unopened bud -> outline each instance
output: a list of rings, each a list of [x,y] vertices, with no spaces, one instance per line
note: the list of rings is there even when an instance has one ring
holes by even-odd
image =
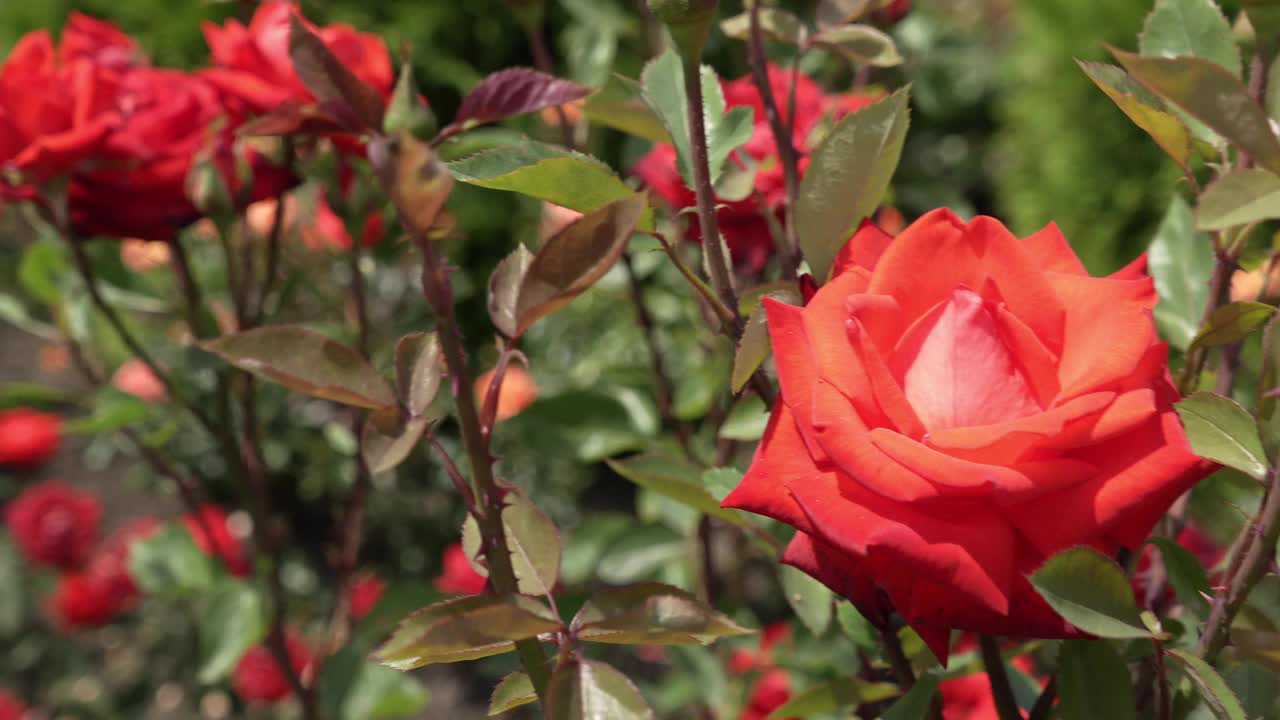
[[[717,9],[718,0],[648,0],[648,6],[652,14],[667,25],[677,49],[686,62],[698,62]]]

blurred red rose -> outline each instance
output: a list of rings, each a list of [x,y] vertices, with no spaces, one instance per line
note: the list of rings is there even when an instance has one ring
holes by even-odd
[[[55,453],[60,443],[61,421],[57,416],[44,413],[27,408],[17,408],[0,412],[0,465],[30,467],[44,463]]]
[[[750,75],[739,79],[721,83],[728,108],[743,106],[754,108],[754,127],[752,136],[742,149],[759,163],[754,182],[755,193],[742,200],[732,201],[718,199],[717,217],[721,232],[736,264],[750,272],[759,272],[773,253],[775,244],[763,212],[772,212],[782,221],[785,199],[785,180],[774,137],[766,118],[762,99]],[[804,74],[796,74],[795,111],[792,141],[802,156],[810,150],[810,137],[824,117],[830,115],[837,118],[866,106],[874,101],[874,96],[857,94],[826,96],[818,85]],[[696,206],[696,194],[685,185],[676,168],[676,151],[670,144],[658,144],[632,168],[632,172],[647,184],[675,210]],[[768,69],[769,82],[776,102],[785,106],[789,93],[791,72],[770,65]],[[701,234],[697,223],[691,221],[688,236],[692,240],[700,240]],[[802,157],[799,169],[801,175],[807,166],[807,159]]]
[[[276,660],[270,649],[264,644],[249,649],[240,659],[231,677],[231,688],[243,701],[250,703],[274,703],[288,696],[293,691],[284,670]],[[310,650],[294,630],[288,629],[285,633],[286,648],[290,663],[295,672],[305,679],[310,673],[314,660]]]
[[[77,34],[74,27],[80,16],[74,14],[63,37],[60,63],[48,32],[41,30],[22,37],[0,67],[0,177],[16,172],[22,185],[39,185],[56,176],[67,174],[94,152],[118,119],[109,98],[115,93],[115,76],[80,54],[76,47]],[[0,196],[30,196],[31,188],[13,188],[0,179]]]
[[[724,505],[769,515],[800,530],[783,558],[853,600],[873,622],[883,618],[883,596],[945,661],[952,628],[1016,637],[1069,637],[1078,634],[1031,587],[1026,577],[1059,550],[1084,544],[1111,555],[1120,547],[1137,548],[1173,501],[1216,467],[1194,456],[1172,405],[1179,397],[1167,370],[1167,348],[1156,335],[1151,310],[1157,299],[1143,259],[1104,279],[1089,276],[1055,225],[1021,241],[991,217],[966,221],[940,209],[916,221],[894,239],[867,222],[839,254],[833,278],[803,308],[764,300],[782,392],[751,468]]]
[[[48,610],[61,630],[68,632],[108,625],[124,608],[128,600],[118,592],[118,588],[109,578],[89,572],[69,571],[60,576],[56,587],[48,602]]]
[[[66,65],[78,60],[85,60],[100,68],[113,71],[124,71],[133,67],[147,64],[148,60],[136,42],[111,23],[73,11],[69,16],[62,30],[58,51],[59,60]]]
[[[122,605],[130,604],[137,596],[139,591],[129,569],[129,553],[133,544],[150,536],[162,527],[162,523],[156,518],[144,516],[132,520],[113,531],[90,558],[86,567],[86,574],[102,579],[110,585]]]
[[[205,505],[200,509],[199,518],[191,513],[182,515],[181,522],[191,535],[194,542],[205,554],[220,558],[229,572],[237,576],[248,576],[250,569],[249,558],[241,542],[232,534],[228,525],[228,515],[220,508],[214,505]],[[212,534],[212,542],[206,531]]]
[[[29,486],[6,507],[5,521],[13,538],[25,556],[33,562],[66,569],[80,567],[88,557],[97,534],[101,508],[96,497],[76,490],[61,482],[49,481]]]
[[[315,99],[295,72],[289,53],[290,16],[296,14],[306,27],[317,35],[342,64],[359,78],[389,98],[394,82],[394,70],[384,42],[379,36],[361,32],[348,25],[340,24],[318,27],[303,18],[295,3],[284,0],[268,0],[259,5],[248,27],[233,19],[222,26],[209,22],[204,23],[203,30],[216,67],[202,72],[203,76],[228,95],[241,101],[254,113],[268,112],[288,100],[311,102]]]
[[[740,720],[763,720],[791,699],[791,680],[788,672],[780,668],[772,668],[763,672],[753,685],[746,705],[739,716]]]
[[[991,690],[990,681],[986,673],[980,671],[971,674],[947,680],[941,683],[939,687],[943,702],[943,720],[1000,720]],[[1032,676],[1035,664],[1029,656],[1023,655],[1012,659],[1010,663],[1016,670]],[[958,653],[976,649],[978,641],[970,634],[957,642],[954,650]],[[1042,688],[1047,684],[1047,677],[1036,680]]]
[[[332,210],[323,187],[318,187],[309,195],[313,198],[308,212],[306,200],[301,200],[296,192],[284,195],[284,213],[282,231],[286,237],[296,233],[306,248],[312,251],[349,251],[352,246],[352,239],[342,218]],[[259,237],[269,237],[275,223],[280,202],[273,197],[253,203],[246,214],[249,227]],[[363,225],[361,239],[362,247],[368,248],[376,246],[382,239],[384,232],[383,219],[380,211],[375,210],[367,215]]]
[[[130,358],[120,365],[112,378],[112,383],[115,388],[121,391],[135,396],[147,402],[162,402],[167,396],[167,391],[163,383],[143,360],[136,358]]]
[[[0,689],[0,720],[22,720],[26,716],[27,710],[26,706],[15,694],[8,690]]]
[[[363,619],[380,601],[386,589],[386,583],[379,577],[371,573],[359,575],[352,584],[349,593],[349,605],[351,616],[357,620]]]
[[[791,637],[792,632],[789,624],[785,622],[776,622],[767,625],[761,629],[758,649],[742,648],[736,648],[730,656],[729,666],[731,671],[736,674],[743,674],[759,668],[772,665],[772,651],[777,644],[787,642]]]
[[[487,585],[487,579],[475,571],[460,543],[454,543],[445,548],[442,558],[442,572],[434,581],[435,588],[444,594],[463,595],[473,595],[483,593]]]

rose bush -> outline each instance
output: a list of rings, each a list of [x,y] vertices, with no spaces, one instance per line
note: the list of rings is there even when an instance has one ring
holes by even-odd
[[[1215,468],[1192,453],[1172,404],[1177,398],[1150,312],[1157,299],[1141,259],[1105,279],[1088,276],[1055,225],[1021,241],[991,217],[966,223],[948,210],[936,210],[892,238],[867,222],[842,250],[831,280],[803,308],[765,299],[782,394],[749,472],[723,504],[774,517],[798,529],[784,558],[855,602],[870,617],[884,615],[880,592],[944,661],[953,628],[1008,636],[1069,637],[1078,634],[1033,590],[1026,577],[1057,551],[1085,543],[1106,553],[1137,548],[1172,501]]]

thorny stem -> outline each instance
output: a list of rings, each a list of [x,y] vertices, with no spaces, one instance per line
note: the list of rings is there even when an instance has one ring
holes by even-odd
[[[753,3],[751,8],[749,46],[749,57],[753,79],[760,94],[771,130],[774,136],[784,174],[786,201],[784,221],[785,241],[785,252],[781,254],[783,277],[789,279],[795,277],[799,262],[799,247],[794,208],[798,193],[798,162],[796,150],[793,143],[790,123],[784,123],[768,76],[762,29],[760,25],[760,3]],[[795,85],[793,74],[791,88],[793,94]],[[794,99],[790,104],[794,108]]]
[[[706,264],[712,287],[733,317],[733,338],[740,336],[742,323],[738,311],[738,304],[732,281],[732,267],[725,253],[719,230],[715,207],[715,197],[710,174],[708,148],[703,111],[703,97],[700,66],[696,57],[683,61],[685,88],[687,99],[693,172],[700,230]]]
[[[1216,264],[1210,280],[1209,296],[1198,328],[1208,323],[1216,310],[1227,302],[1230,296],[1230,280],[1236,268],[1236,260],[1229,253],[1229,244],[1218,239],[1215,243],[1215,254]],[[1206,348],[1199,347],[1189,350],[1184,360],[1184,366],[1178,382],[1178,387],[1181,394],[1185,395],[1195,390],[1208,355]]]
[[[481,412],[481,427],[485,438],[489,437],[496,422],[497,410],[501,394],[501,388],[514,347],[514,343],[508,339],[504,339],[490,381],[487,386]]]
[[[200,316],[200,310],[203,304],[199,287],[192,270],[189,258],[183,245],[179,239],[175,237],[169,244],[172,268],[184,298],[185,318],[192,336],[197,337],[202,336],[202,322]]]
[[[656,403],[660,416],[673,433],[684,454],[692,461],[697,462],[690,440],[690,432],[687,424],[676,417],[673,410],[674,402],[674,394],[670,380],[666,372],[664,359],[658,344],[656,325],[644,299],[644,290],[636,274],[630,254],[622,253],[622,263],[627,275],[629,288],[637,323],[643,334],[650,358],[650,365],[654,381]]]
[[[1245,530],[1246,535],[1226,580],[1226,586],[1215,594],[1206,628],[1196,649],[1198,655],[1207,662],[1212,663],[1227,642],[1230,625],[1250,592],[1264,574],[1274,554],[1277,541],[1280,537],[1280,463],[1271,470],[1268,485],[1260,509]]]
[[[713,289],[707,286],[685,263],[679,256],[678,252],[665,237],[658,233],[650,233],[653,237],[657,238],[662,245],[666,253],[678,270],[686,279],[695,290],[709,305],[719,321],[723,324],[733,323],[733,312],[722,302]]]
[[[994,637],[986,634],[979,634],[980,651],[989,681],[993,699],[1000,720],[1021,720],[1021,713],[1015,700],[1003,658]]]
[[[897,633],[889,622],[877,623],[877,629],[888,660],[895,677],[904,692],[909,690],[916,684],[916,676],[911,664],[904,651]],[[929,716],[930,720],[942,720],[942,706],[936,694],[931,704]]]
[[[1149,659],[1154,671],[1153,689],[1155,696],[1153,715],[1155,720],[1169,720],[1171,716],[1171,699],[1169,678],[1164,659],[1164,651],[1161,642],[1153,639],[1154,653]]]
[[[446,263],[431,240],[422,237],[419,243],[423,256],[423,280],[424,294],[437,316],[439,340],[451,381],[457,420],[470,467],[476,502],[470,507],[481,534],[491,582],[496,591],[504,594],[515,593],[518,589],[501,515],[504,499],[493,473],[490,451],[477,411],[461,333],[456,317]],[[549,678],[548,663],[542,646],[535,638],[516,642],[517,653],[540,699],[544,699]]]

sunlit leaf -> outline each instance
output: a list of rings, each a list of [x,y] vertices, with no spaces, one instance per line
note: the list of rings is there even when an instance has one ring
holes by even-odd
[[[607,464],[616,472],[636,484],[672,498],[706,514],[714,516],[740,526],[746,521],[737,511],[721,508],[718,501],[700,484],[702,468],[655,451],[634,456],[622,461],[606,460]]]
[[[516,708],[537,701],[537,695],[529,677],[524,671],[516,671],[505,676],[495,688],[491,696],[487,715],[491,717],[501,715]]]
[[[1144,131],[1180,166],[1185,169],[1189,168],[1192,148],[1190,132],[1185,125],[1166,105],[1164,101],[1128,76],[1121,68],[1108,64],[1076,60],[1081,68],[1100,89],[1139,127]]]
[[[583,114],[592,121],[653,142],[670,143],[671,137],[663,123],[642,98],[639,82],[614,75],[606,82],[605,86],[584,100]]]
[[[1264,480],[1268,469],[1257,426],[1247,411],[1233,400],[1211,392],[1197,392],[1178,402],[1175,407],[1184,425],[1192,449],[1197,455],[1237,469],[1259,480]]]
[[[1208,282],[1215,263],[1209,236],[1194,231],[1191,209],[1180,196],[1175,194],[1148,250],[1148,267],[1155,284],[1159,301],[1153,314],[1163,337],[1173,346],[1184,350],[1189,346],[1199,329],[1198,323],[1208,298]]]
[[[830,624],[833,614],[835,596],[827,587],[799,569],[786,565],[780,565],[779,570],[782,587],[787,602],[806,627],[816,636],[821,636]]]
[[[652,720],[653,714],[643,696],[625,675],[605,663],[597,661],[572,659],[560,665],[553,674],[548,687],[546,717],[550,720]]]
[[[572,621],[582,639],[597,642],[621,644],[707,644],[720,637],[748,634],[754,631],[738,625],[687,592],[671,586],[658,583],[641,583],[597,592],[583,606]]]
[[[400,338],[395,347],[395,366],[396,384],[400,399],[411,414],[418,416],[425,414],[435,397],[444,373],[443,356],[435,333],[414,333]]]
[[[583,212],[593,212],[611,203],[635,194],[608,166],[593,157],[536,141],[525,139],[518,144],[504,146],[478,153],[448,164],[449,170],[458,181],[482,187],[515,192]]]
[[[822,30],[810,40],[815,45],[828,49],[841,55],[853,63],[878,67],[893,67],[901,64],[903,60],[892,37],[873,26],[861,24],[851,24]]]
[[[1235,694],[1213,667],[1197,656],[1177,648],[1170,648],[1165,652],[1182,666],[1198,692],[1217,720],[1248,720],[1243,707]]]
[[[514,648],[514,641],[531,638],[560,629],[560,624],[546,607],[532,598],[521,596],[478,595],[451,599],[423,608],[404,619],[388,641],[374,652],[374,659],[397,670],[409,670],[433,663],[454,662],[476,659],[509,651]]]
[[[561,105],[585,97],[592,90],[573,81],[555,77],[529,68],[511,67],[490,74],[465,96],[453,121],[441,134],[450,134],[451,130],[464,130],[483,124],[493,123],[512,116]]]
[[[782,9],[762,7],[759,11],[759,25],[764,36],[776,41],[797,46],[803,42],[806,32],[805,24],[792,13]],[[750,36],[751,11],[747,10],[740,14],[724,19],[719,25],[726,36],[740,40],[748,40]]]
[[[1272,306],[1263,303],[1251,302],[1234,302],[1217,308],[1211,316],[1209,321],[1192,342],[1192,347],[1210,347],[1229,344],[1240,341],[1262,328],[1275,313],[1276,309]]]
[[[1172,57],[1186,55],[1195,56],[1216,62],[1238,77],[1241,73],[1241,59],[1228,22],[1214,0],[1157,0],[1151,13],[1147,16],[1139,41],[1140,52],[1144,55]]]
[[[1179,601],[1183,606],[1201,620],[1208,618],[1209,605],[1205,597],[1210,595],[1211,591],[1206,571],[1194,554],[1169,538],[1154,536],[1146,542],[1158,548],[1161,554],[1165,571]]]
[[[1148,638],[1152,634],[1141,621],[1131,586],[1122,568],[1113,561],[1092,548],[1081,546],[1058,552],[1028,578],[1034,588],[1063,618],[1085,632],[1106,638]]]
[[[1221,176],[1208,185],[1200,196],[1196,211],[1196,224],[1198,229],[1208,231],[1225,229],[1280,217],[1280,177],[1269,171],[1260,169],[1235,170]]]

